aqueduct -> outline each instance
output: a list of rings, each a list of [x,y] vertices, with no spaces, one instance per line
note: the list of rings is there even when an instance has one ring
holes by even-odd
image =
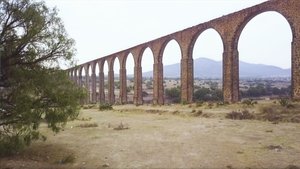
[[[227,15],[162,37],[107,56],[96,59],[69,69],[67,70],[72,80],[79,85],[86,87],[90,94],[86,101],[87,103],[92,102],[105,102],[105,97],[108,97],[108,103],[115,104],[114,70],[113,68],[115,60],[118,60],[120,65],[119,75],[120,87],[120,93],[118,102],[123,104],[127,102],[127,83],[126,62],[129,54],[133,54],[134,62],[134,104],[143,104],[142,87],[142,69],[141,62],[145,48],[151,48],[154,57],[153,72],[153,104],[164,104],[163,68],[162,57],[165,47],[169,41],[173,40],[177,41],[180,47],[181,53],[181,100],[187,102],[193,102],[193,80],[194,82],[192,50],[196,40],[199,35],[206,30],[212,28],[218,32],[223,42],[223,93],[224,101],[229,102],[235,102],[239,101],[239,58],[238,43],[241,33],[248,22],[256,16],[264,12],[273,11],[277,12],[283,16],[289,24],[292,32],[291,58],[292,62],[291,77],[292,99],[300,99],[300,0],[271,0],[261,4],[232,13]],[[104,81],[104,63],[108,62],[108,91],[107,96],[105,96]],[[99,74],[96,76],[96,67],[99,68]],[[91,69],[91,77],[89,74],[89,69]]]

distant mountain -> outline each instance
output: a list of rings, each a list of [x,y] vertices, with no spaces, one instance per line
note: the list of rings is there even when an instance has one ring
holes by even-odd
[[[291,69],[283,69],[279,67],[269,65],[259,64],[253,64],[240,61],[239,63],[240,73],[240,77],[290,77],[291,75]],[[206,58],[198,58],[194,60],[194,73],[195,71],[194,77],[197,78],[221,78],[222,76],[222,61],[216,61]],[[176,64],[168,65],[164,66],[164,77],[168,77],[175,78],[180,76],[180,64],[178,63]],[[148,72],[144,72],[143,75],[145,77],[152,77],[154,72],[150,71]]]

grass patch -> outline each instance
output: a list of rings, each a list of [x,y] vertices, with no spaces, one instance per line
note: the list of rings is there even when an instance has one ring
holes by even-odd
[[[96,123],[85,123],[77,125],[77,127],[85,128],[98,127],[98,124]]]
[[[227,114],[226,115],[225,117],[229,119],[236,120],[248,120],[255,119],[255,117],[254,113],[250,113],[248,110],[244,110],[242,111],[233,111]]]
[[[197,110],[193,110],[192,112],[192,116],[197,117],[202,116],[203,115],[203,111],[201,110],[195,111]]]
[[[105,103],[104,104],[100,104],[99,106],[99,110],[102,111],[109,110],[113,110],[113,108],[111,104]]]
[[[71,155],[68,155],[64,157],[60,160],[59,161],[58,163],[61,164],[67,164],[74,163],[76,159],[75,155],[73,154],[69,154]]]
[[[272,105],[274,106],[269,106],[261,107],[259,111],[261,112],[256,115],[256,119],[265,121],[276,122],[276,123],[281,122],[285,122],[300,123],[300,114],[299,109],[295,108],[291,108],[280,106],[276,106]]]
[[[81,121],[89,121],[93,118],[89,117],[85,117],[87,118],[83,117],[81,118],[77,117],[76,120]]]

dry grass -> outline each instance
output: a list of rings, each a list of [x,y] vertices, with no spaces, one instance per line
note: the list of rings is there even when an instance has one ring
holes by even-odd
[[[46,125],[41,127],[42,132],[48,137],[47,142],[35,143],[25,151],[15,156],[0,159],[1,168],[31,169],[46,168],[69,168],[73,169],[86,168],[101,168],[105,167],[118,168],[230,168],[282,168],[297,169],[300,165],[300,141],[300,124],[287,122],[274,125],[268,122],[256,120],[229,120],[225,118],[226,114],[235,110],[243,110],[243,105],[239,104],[220,106],[214,106],[211,110],[204,105],[199,107],[195,104],[190,105],[144,106],[123,105],[113,106],[114,110],[100,112],[94,109],[82,110],[80,119],[68,123],[64,131],[55,135],[47,129]],[[260,107],[274,106],[275,111],[279,103],[266,102],[255,105],[247,110],[261,116]],[[289,110],[285,117],[293,119],[299,104],[294,102],[295,108]],[[94,121],[98,126],[87,129],[83,127],[72,127],[82,124],[93,124]],[[59,161],[70,161],[63,165],[56,163]],[[92,118],[92,122],[81,120],[84,115],[84,119]],[[124,131],[116,131],[119,129]]]

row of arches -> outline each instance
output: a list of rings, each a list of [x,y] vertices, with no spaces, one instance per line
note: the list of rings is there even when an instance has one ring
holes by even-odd
[[[236,84],[239,80],[238,75],[238,56],[243,56],[237,51],[243,51],[243,46],[238,43],[244,38],[243,31],[252,19],[258,15],[274,15],[289,29],[288,34],[290,34],[289,41],[295,41],[295,35],[293,25],[283,15],[278,12],[260,12],[264,14],[258,13],[249,17],[236,29],[233,41],[228,41],[222,29],[218,29],[218,26],[197,25],[200,27],[198,32],[189,37],[190,41],[190,45],[186,45],[188,41],[182,39],[183,33],[180,33],[180,38],[175,34],[158,39],[153,43],[149,42],[107,57],[101,58],[69,70],[70,75],[74,81],[80,85],[85,86],[88,90],[90,94],[86,102],[106,102],[115,103],[115,101],[122,103],[133,102],[136,104],[142,104],[144,100],[151,101],[155,104],[164,104],[164,89],[163,80],[167,73],[163,69],[163,63],[181,63],[179,68],[176,73],[180,77],[180,81],[184,84],[178,84],[181,88],[181,99],[191,102],[193,93],[195,71],[198,67],[194,62],[193,58],[197,55],[195,51],[199,50],[201,55],[206,55],[203,49],[195,48],[199,42],[202,46],[213,46],[215,54],[207,57],[212,57],[216,60],[222,60],[223,64],[221,69],[223,76],[223,92],[225,100],[234,101],[238,100],[238,89]],[[143,74],[142,67],[151,70],[152,66],[153,74],[152,79],[148,79],[150,84],[152,82],[153,89],[147,92],[147,93],[153,96],[150,100],[143,97],[143,91],[147,87],[145,83],[143,86],[143,75],[147,76],[147,73]],[[201,38],[213,33],[218,40],[217,44],[202,44]],[[175,51],[168,51],[169,46],[174,46]],[[291,58],[291,51],[289,51],[285,59]],[[145,65],[141,64],[143,60],[147,60]],[[293,50],[296,47],[289,44]],[[292,83],[293,87],[295,87],[295,82]],[[225,77],[231,76],[229,80]],[[225,69],[229,69],[228,73]],[[257,53],[256,55],[252,57],[257,57]]]

